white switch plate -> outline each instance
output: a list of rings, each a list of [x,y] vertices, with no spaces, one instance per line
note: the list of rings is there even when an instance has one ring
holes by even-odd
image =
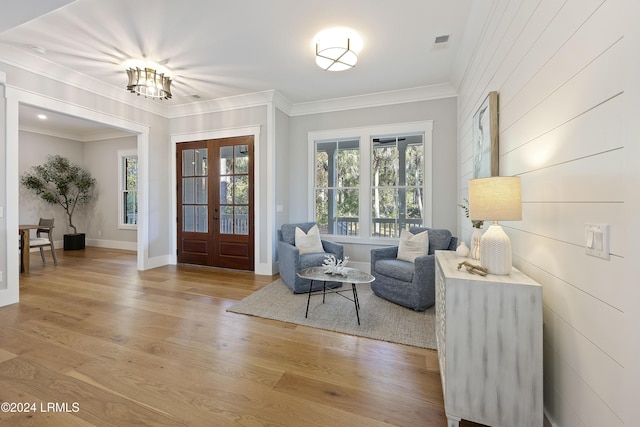
[[[610,256],[609,251],[610,247],[609,242],[609,224],[585,224],[585,234],[584,238],[585,244],[585,254],[609,260]]]

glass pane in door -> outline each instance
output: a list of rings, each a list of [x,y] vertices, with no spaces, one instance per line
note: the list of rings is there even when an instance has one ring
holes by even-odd
[[[219,183],[220,195],[219,199],[220,207],[220,234],[249,235],[249,196],[250,192],[249,185],[249,145],[236,145],[234,146],[226,146],[220,147],[220,172]]]
[[[187,232],[208,233],[208,158],[208,151],[205,147],[200,149],[188,149],[182,151],[182,186],[183,222],[182,227],[183,231]]]
[[[234,217],[233,206],[220,206],[220,234],[234,234]]]
[[[248,235],[249,233],[248,210],[248,206],[236,206],[234,209],[234,230],[235,234],[240,235]]]
[[[249,160],[248,145],[238,145],[234,147],[234,160],[235,158],[234,164],[235,166],[234,173],[239,174],[247,174],[249,166]]]

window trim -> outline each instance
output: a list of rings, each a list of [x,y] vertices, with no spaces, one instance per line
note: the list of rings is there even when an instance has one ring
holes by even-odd
[[[359,140],[360,152],[360,182],[359,195],[361,203],[359,208],[360,228],[361,236],[327,235],[322,236],[334,241],[344,243],[355,243],[375,245],[397,242],[397,238],[370,237],[371,217],[371,185],[370,181],[371,173],[371,146],[373,138],[383,137],[421,134],[423,136],[424,164],[423,205],[425,206],[423,222],[425,227],[431,227],[433,214],[433,194],[432,190],[433,180],[432,176],[433,166],[433,120],[424,121],[328,130],[308,132],[308,211],[307,216],[309,221],[314,221],[315,215],[315,199],[314,195],[315,177],[315,143],[325,141],[355,139]]]
[[[138,230],[138,224],[125,224],[123,221],[123,200],[124,184],[123,180],[124,174],[124,159],[127,157],[138,156],[138,152],[137,149],[131,149],[127,150],[117,150],[118,162],[118,211],[117,215],[118,219],[118,229],[129,230]],[[136,187],[136,197],[139,197],[139,191]]]

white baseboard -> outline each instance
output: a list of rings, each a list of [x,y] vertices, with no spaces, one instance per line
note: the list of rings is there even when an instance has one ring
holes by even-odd
[[[112,249],[119,249],[124,250],[137,251],[137,242],[129,242],[117,241],[98,239],[86,239],[86,245],[91,246]]]
[[[124,250],[137,251],[137,242],[127,242],[106,240],[96,239],[86,239],[86,245],[91,246],[104,248],[111,249],[119,249]],[[54,245],[56,249],[63,249],[64,245],[63,239],[59,241],[54,241]],[[36,247],[34,248],[30,248],[30,252],[38,252],[40,248]],[[45,250],[50,250],[50,247],[44,247]]]

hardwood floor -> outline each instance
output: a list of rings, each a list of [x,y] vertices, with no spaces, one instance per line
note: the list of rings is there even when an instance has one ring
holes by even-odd
[[[49,252],[46,266],[33,252],[30,274],[20,276],[20,304],[0,308],[0,402],[27,403],[31,412],[0,412],[0,425],[75,426],[103,425],[206,426],[446,426],[436,352],[225,312],[228,306],[275,280],[272,276],[188,266],[167,266],[138,273],[135,253],[89,247],[83,251],[58,251],[58,266],[52,265]]]

